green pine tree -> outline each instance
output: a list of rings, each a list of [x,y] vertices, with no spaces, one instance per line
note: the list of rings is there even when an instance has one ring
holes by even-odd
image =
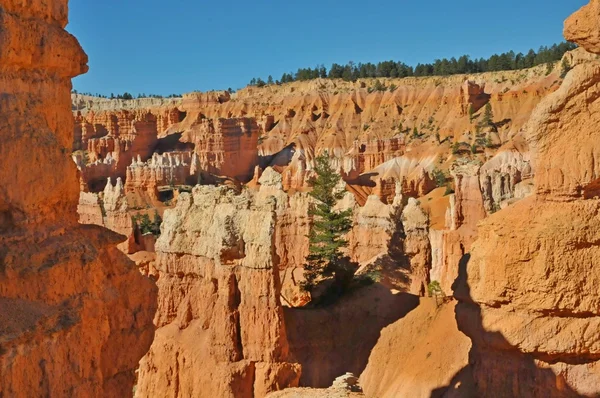
[[[569,61],[568,62],[567,58],[564,58],[561,63],[561,78],[565,78],[568,72],[570,71],[571,67]]]
[[[160,215],[157,210],[155,210],[154,217],[154,219],[151,226],[151,231],[154,235],[159,236],[161,232],[160,228],[162,223],[162,219]]]
[[[493,123],[493,117],[494,117],[491,104],[489,101],[485,106],[484,113],[483,122],[488,125],[494,124]]]
[[[337,201],[343,196],[343,192],[336,192],[336,187],[342,178],[331,167],[327,154],[316,157],[314,170],[317,175],[312,181],[313,190],[309,194],[319,202],[312,205],[309,211],[309,215],[313,216],[313,222],[309,235],[309,251],[304,268],[305,282],[301,285],[305,290],[311,291],[320,279],[333,277],[334,282],[332,288],[338,295],[343,293],[352,280],[356,267],[341,250],[349,244],[343,237],[352,228],[352,210],[337,211],[333,209]]]
[[[139,219],[139,225],[141,233],[144,234],[151,232],[152,232],[152,223],[148,214],[143,214]]]

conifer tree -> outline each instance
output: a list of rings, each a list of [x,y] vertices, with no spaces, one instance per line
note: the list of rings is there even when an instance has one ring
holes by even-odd
[[[490,102],[488,102],[485,106],[484,113],[484,117],[483,122],[488,125],[493,124],[493,114],[492,107]]]
[[[139,227],[142,234],[146,234],[152,232],[152,223],[148,214],[143,214],[139,219],[140,222]]]
[[[154,215],[154,219],[151,226],[151,232],[156,236],[160,236],[161,231],[160,230],[161,225],[162,223],[162,219],[160,215],[157,210],[155,210]]]
[[[312,182],[313,189],[309,194],[319,202],[309,208],[309,215],[313,216],[313,223],[309,235],[309,251],[304,268],[305,281],[302,286],[305,290],[311,291],[320,279],[334,277],[333,288],[338,294],[342,294],[352,280],[356,266],[341,251],[349,243],[344,239],[344,235],[349,232],[352,226],[352,209],[337,211],[333,209],[337,201],[343,196],[343,192],[336,192],[336,187],[342,178],[331,167],[327,154],[316,157],[314,170],[317,175]]]

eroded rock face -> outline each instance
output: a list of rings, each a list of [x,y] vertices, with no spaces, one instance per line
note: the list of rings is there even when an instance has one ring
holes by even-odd
[[[352,260],[361,263],[367,262],[378,256],[388,253],[393,234],[399,227],[398,213],[403,209],[384,204],[376,195],[370,195],[363,207],[353,206],[354,221],[352,230],[348,237],[349,245],[348,249]],[[403,242],[392,242],[401,244]]]
[[[572,15],[565,21],[564,34],[567,39],[576,43],[591,53],[600,54],[600,30],[598,26],[598,19],[600,16],[600,3],[596,0],[591,0],[589,4],[583,7],[578,11]]]
[[[570,71],[559,90],[545,98],[535,110],[526,130],[526,136],[534,154],[536,194],[494,214],[482,223],[470,258],[466,255],[461,262],[460,274],[455,284],[456,294],[461,301],[457,308],[458,325],[473,341],[471,356],[475,380],[480,393],[493,392],[500,396],[515,396],[560,397],[585,395],[590,396],[600,394],[600,359],[598,327],[600,297],[595,286],[598,276],[594,261],[598,256],[598,212],[600,203],[596,196],[600,101],[600,63],[593,59],[577,65]],[[597,53],[598,1],[593,2],[567,20],[565,30],[566,38],[577,42],[589,51]]]
[[[448,295],[452,290],[452,284],[458,275],[458,264],[463,255],[469,252],[472,244],[477,237],[477,227],[479,222],[486,217],[483,199],[480,187],[480,166],[476,163],[463,160],[454,164],[451,169],[451,175],[453,176],[456,193],[451,195],[446,213],[445,230],[430,231],[430,239],[432,254],[432,268],[431,279],[440,282],[443,291]]]
[[[279,299],[280,286],[277,256],[275,252],[276,199],[271,196],[254,200],[250,192],[237,193],[232,188],[196,186],[191,194],[183,194],[179,197],[176,209],[165,211],[162,233],[156,245],[157,257],[155,266],[158,271],[159,307],[155,321],[158,328],[153,345],[141,363],[137,396],[146,396],[182,394],[187,396],[260,397],[271,391],[297,385],[301,370],[299,365],[290,360],[282,309]]]
[[[289,306],[300,306],[310,302],[310,295],[300,289],[300,282],[304,280],[303,275],[303,268],[308,251],[309,242],[308,237],[312,223],[312,218],[308,213],[309,206],[316,201],[306,193],[297,193],[290,195],[283,191],[283,180],[281,175],[269,167],[264,171],[259,179],[260,186],[257,196],[260,200],[267,200],[270,196],[276,198],[276,226],[273,232],[275,236],[275,248],[279,261],[278,267],[280,272],[282,304]]]
[[[371,353],[367,367],[360,377],[360,382],[366,396],[385,398],[410,396],[415,397],[448,396],[466,397],[473,392],[472,380],[468,363],[471,344],[469,338],[459,331],[456,324],[454,308],[457,302],[442,302],[429,297],[428,299],[421,299],[419,306],[403,318],[384,328],[378,341]],[[460,393],[454,392],[458,385]]]
[[[41,396],[125,396],[131,393],[135,378],[134,370],[153,339],[154,328],[151,322],[155,309],[156,289],[116,247],[120,236],[99,227],[78,225],[76,210],[79,186],[76,176],[76,168],[70,157],[73,129],[70,101],[71,78],[87,71],[87,58],[75,38],[65,31],[68,9],[66,0],[31,2],[4,0],[0,2],[0,81],[3,93],[0,99],[0,256],[0,396],[22,397]]]
[[[514,140],[504,148],[503,148],[491,159],[482,166],[479,171],[480,184],[485,208],[488,213],[492,213],[505,207],[517,200],[521,199],[533,193],[533,189],[528,189],[528,186],[533,185],[533,171],[530,162],[530,156],[528,146],[521,140]]]
[[[140,158],[133,160],[131,164],[127,169],[125,188],[126,192],[148,197],[154,201],[158,201],[158,187],[171,187],[183,185],[193,185],[199,182],[200,178],[198,168],[198,160],[197,156],[191,152],[168,152],[160,155],[155,152],[150,160],[142,163]]]
[[[410,264],[410,288],[409,292],[416,295],[424,296],[426,292],[427,286],[430,281],[429,276],[432,262],[431,255],[431,245],[429,241],[429,220],[427,216],[420,207],[417,200],[410,198],[407,205],[402,212],[402,223],[405,235],[403,251]]]

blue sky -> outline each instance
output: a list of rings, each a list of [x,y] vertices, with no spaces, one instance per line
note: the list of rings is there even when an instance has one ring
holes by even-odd
[[[253,76],[265,78],[271,73],[276,80],[285,72],[295,71],[299,67],[312,67],[321,63],[328,67],[334,62],[376,62],[392,59],[411,65],[464,54],[480,57],[511,50],[518,52],[561,41],[563,20],[588,0],[432,0],[428,1],[382,0],[375,2],[351,0],[306,0],[301,2],[280,0],[229,1],[203,0],[71,0],[68,30],[76,36],[89,56],[90,72],[74,80],[74,87],[79,91],[105,94],[126,92],[167,95],[173,93],[244,87]]]

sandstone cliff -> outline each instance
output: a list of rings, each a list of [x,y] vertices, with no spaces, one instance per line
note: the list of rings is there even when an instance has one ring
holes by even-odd
[[[69,93],[71,78],[86,71],[87,58],[75,38],[63,30],[67,23],[67,0],[36,2],[1,0],[0,5],[0,78],[3,94],[0,99],[0,287],[0,396],[13,397],[51,396],[59,397],[126,396],[132,392],[138,361],[147,350],[153,338],[154,328],[151,322],[155,309],[156,289],[116,247],[119,236],[99,227],[78,225],[76,209],[79,188],[75,166],[70,158],[73,130]]]
[[[600,64],[597,59],[589,58],[577,63],[568,74],[559,90],[545,98],[534,111],[525,129],[525,136],[533,154],[534,178],[536,194],[494,214],[481,224],[471,255],[462,258],[459,277],[453,286],[461,302],[457,307],[458,326],[474,341],[470,359],[477,388],[482,393],[493,391],[498,396],[535,396],[540,397],[593,396],[600,393],[600,367],[598,345],[598,295],[596,285],[598,274],[594,264],[598,255],[597,216],[600,203],[597,197],[598,163],[598,125],[600,82]],[[577,42],[589,51],[598,53],[598,12],[600,2],[594,0],[565,22],[565,37]]]
[[[369,358],[369,363],[360,377],[360,383],[366,396],[383,398],[390,397],[429,397],[433,396],[466,397],[474,392],[469,367],[459,377],[455,376],[468,365],[468,355],[471,344],[470,339],[458,330],[455,319],[455,302],[444,302],[429,298],[422,299],[418,307],[403,318],[382,330],[381,335]],[[462,383],[461,394],[455,394],[454,389]]]
[[[279,167],[286,189],[302,189],[307,184],[302,171],[311,168],[313,155],[326,149],[334,158],[337,166],[347,180],[352,180],[397,157],[404,156],[403,162],[408,163],[440,155],[446,159],[453,143],[462,143],[466,146],[479,145],[481,152],[485,140],[495,145],[507,142],[518,132],[542,97],[558,87],[560,80],[555,72],[546,76],[543,66],[528,70],[442,77],[394,79],[384,79],[384,84],[395,89],[381,92],[371,90],[374,80],[369,79],[352,82],[320,80],[268,86],[263,88],[249,87],[232,94],[225,92],[191,93],[180,99],[142,99],[125,101],[73,96],[73,106],[76,110],[75,149],[88,150],[89,162],[104,161],[109,153],[116,163],[108,170],[83,172],[83,180],[93,190],[98,173],[113,177],[125,177],[125,169],[139,154],[144,162],[152,155],[153,145],[163,146],[161,150],[180,150],[184,142],[194,143],[202,171],[247,179],[256,165]],[[483,112],[482,107],[488,102],[493,106],[496,126],[492,131],[478,131],[477,124]],[[413,184],[409,177],[410,187],[420,194],[429,187],[422,181],[425,176],[412,173],[420,181]],[[378,183],[378,188],[385,197],[388,180]],[[468,116],[469,106],[476,110],[473,121]],[[304,160],[292,160],[293,151]]]
[[[254,201],[247,190],[239,195],[232,188],[196,186],[192,193],[180,196],[176,207],[165,212],[162,234],[156,245],[159,295],[157,313],[155,320],[158,329],[150,351],[142,361],[139,375],[138,396],[169,396],[264,397],[267,392],[297,385],[302,369],[290,357],[279,293],[281,289],[278,270],[278,257],[275,252],[276,202],[273,196]]]

